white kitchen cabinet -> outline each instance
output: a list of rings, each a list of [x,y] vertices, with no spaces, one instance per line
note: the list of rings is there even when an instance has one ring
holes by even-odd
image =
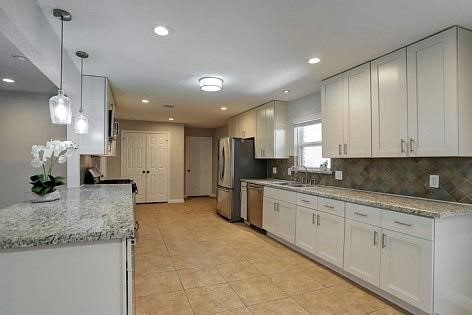
[[[343,268],[344,233],[344,217],[341,217],[320,211],[318,211],[316,220],[317,224],[316,235],[315,254],[319,257],[340,268]]]
[[[106,77],[91,76],[85,75],[83,78],[83,107],[84,113],[88,115],[89,123],[89,129],[87,134],[80,135],[80,154],[115,156],[116,152],[116,137],[118,133],[117,126],[115,119],[115,112],[116,108],[109,82]]]
[[[380,268],[380,245],[379,241],[380,237],[380,228],[372,225],[348,219],[346,219],[345,224],[344,264],[344,270],[357,277],[376,286],[379,286]]]
[[[302,206],[297,206],[296,231],[295,244],[302,249],[310,253],[315,254],[316,236],[316,211]]]
[[[385,291],[416,307],[420,308],[428,313],[432,313],[432,295],[433,291],[432,287],[433,271],[433,250],[432,241],[427,240],[401,233],[383,229],[380,241],[381,243],[381,255],[380,288]]]
[[[238,132],[238,124],[239,122],[236,116],[231,118],[228,121],[228,136],[233,138],[237,138],[239,137]]]
[[[264,197],[263,198],[263,229],[275,235],[277,235],[276,227],[277,223],[276,200],[270,198]]]
[[[297,205],[282,201],[278,201],[276,206],[278,218],[277,216],[277,235],[283,239],[290,243],[295,243],[296,214],[296,206]]]
[[[338,157],[371,157],[371,103],[370,80],[370,63],[368,63],[336,76],[327,80],[322,82],[322,110],[323,132],[323,156],[335,158]]]
[[[241,202],[240,206],[241,218],[243,218],[245,222],[248,220],[247,215],[247,183],[245,182],[241,182],[241,195],[240,202]]]
[[[407,76],[406,58],[406,47],[371,62],[372,110],[372,157],[403,157],[407,156],[408,126]]]
[[[241,138],[245,139],[250,138],[254,138],[256,135],[256,121],[255,110],[251,110],[244,113],[239,116],[239,133]]]
[[[255,154],[256,158],[288,158],[288,108],[286,102],[276,101],[272,101],[255,109],[256,123],[255,150]]]

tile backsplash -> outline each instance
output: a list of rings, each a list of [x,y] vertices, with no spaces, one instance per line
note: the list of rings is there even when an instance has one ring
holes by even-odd
[[[339,181],[334,179],[334,173],[330,175],[309,173],[310,178],[315,177],[318,183],[325,185],[380,192],[451,201],[467,203],[472,203],[472,158],[415,158],[335,159],[331,159],[331,170],[343,171],[343,180]],[[293,165],[294,157],[287,159],[269,160],[267,172],[270,178],[289,179],[287,169]],[[429,188],[429,175],[440,175],[440,188]],[[272,167],[277,167],[277,174],[272,173]],[[303,177],[305,172],[299,172],[298,176]]]

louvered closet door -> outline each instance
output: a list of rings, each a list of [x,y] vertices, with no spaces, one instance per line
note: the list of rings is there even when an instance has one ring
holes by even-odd
[[[138,193],[136,197],[136,202],[141,203],[146,202],[146,134],[142,133],[124,132],[122,139],[122,178],[128,178],[134,180],[138,188]]]
[[[146,202],[168,202],[168,145],[169,141],[167,133],[151,133],[146,135],[147,142],[146,159]]]

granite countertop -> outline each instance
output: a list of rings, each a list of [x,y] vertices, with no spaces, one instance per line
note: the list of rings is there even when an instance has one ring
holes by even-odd
[[[129,238],[134,236],[134,208],[131,185],[85,185],[79,188],[59,188],[61,195],[61,200],[44,203],[23,202],[0,209],[0,249],[7,249],[76,243],[81,242]]]
[[[254,179],[242,179],[242,181],[302,193],[344,201],[388,210],[432,218],[441,218],[464,215],[472,215],[472,205],[460,203],[440,201],[398,195],[388,194],[326,186],[298,187],[293,187],[277,184],[277,182],[284,182],[283,180],[269,179],[262,180]]]

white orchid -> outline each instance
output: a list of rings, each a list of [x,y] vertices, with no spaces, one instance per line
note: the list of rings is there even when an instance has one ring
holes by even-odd
[[[71,156],[72,152],[78,149],[78,145],[70,141],[50,140],[45,145],[33,145],[31,153],[34,159],[31,161],[31,165],[36,168],[43,167],[44,175],[46,177],[51,174],[53,168],[57,163],[61,164],[67,161],[67,158]],[[50,163],[47,173],[45,166],[49,159]]]

